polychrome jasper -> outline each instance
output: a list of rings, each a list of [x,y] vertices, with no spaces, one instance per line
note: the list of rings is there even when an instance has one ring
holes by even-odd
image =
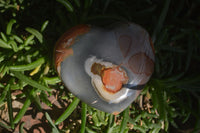
[[[54,52],[55,64],[57,70],[64,84],[72,93],[83,101],[91,106],[103,111],[115,114],[118,114],[131,104],[139,94],[144,86],[148,81],[153,72],[154,66],[154,49],[149,35],[145,29],[138,25],[133,23],[119,23],[111,26],[102,28],[86,25],[79,25],[70,29],[60,37],[56,44]]]

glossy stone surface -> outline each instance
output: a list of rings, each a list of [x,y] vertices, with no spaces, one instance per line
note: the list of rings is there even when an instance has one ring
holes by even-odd
[[[115,114],[120,113],[134,101],[141,91],[128,88],[127,86],[141,86],[146,84],[153,72],[154,66],[154,51],[152,43],[148,33],[141,27],[133,23],[119,23],[106,28],[101,28],[85,25],[79,25],[67,31],[56,43],[54,54],[56,68],[64,84],[72,93],[83,101],[91,106],[103,111]]]

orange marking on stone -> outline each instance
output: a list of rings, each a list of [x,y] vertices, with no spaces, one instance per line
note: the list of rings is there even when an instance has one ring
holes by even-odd
[[[80,25],[76,26],[70,29],[61,36],[57,42],[55,46],[54,55],[54,60],[56,69],[58,67],[60,67],[60,63],[66,58],[70,55],[73,55],[73,51],[72,48],[70,48],[74,43],[76,38],[81,35],[85,33],[89,32],[90,28],[88,25]]]
[[[153,52],[155,54],[154,44],[153,43],[151,37],[149,37],[150,44]]]
[[[63,60],[71,55],[73,55],[73,49],[71,48],[67,49],[59,50],[56,50],[55,64],[56,68],[59,66],[60,68],[60,65]],[[59,72],[58,72],[59,74],[61,73]]]
[[[56,49],[68,48],[69,47],[73,44],[76,37],[88,32],[90,28],[88,25],[79,25],[74,27],[73,27],[63,34],[59,39],[56,44]]]
[[[130,57],[129,61],[128,62],[129,66],[132,71],[133,72],[137,74],[144,74],[148,76],[150,76],[153,72],[154,68],[154,64],[153,60],[146,55],[147,54],[140,52],[142,53],[138,53]]]
[[[117,115],[121,112],[116,112],[118,111],[112,113],[113,115]]]
[[[128,54],[129,53],[132,41],[131,37],[127,35],[121,35],[119,38],[119,43],[120,49],[124,57],[126,57]]]
[[[109,68],[104,70],[103,73],[102,77],[102,81],[104,85],[105,90],[111,93],[115,93],[119,91],[120,90],[121,90],[123,84],[127,83],[128,82],[128,78],[125,71],[123,70],[119,67],[112,67],[114,68]]]

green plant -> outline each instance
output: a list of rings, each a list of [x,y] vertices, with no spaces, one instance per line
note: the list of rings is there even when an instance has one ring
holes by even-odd
[[[60,93],[59,99],[64,99],[71,103],[59,118],[54,121],[46,111],[45,116],[52,128],[52,132],[64,132],[68,130],[84,132],[105,132],[109,133],[118,132],[122,133],[129,132],[179,132],[190,129],[192,133],[199,132],[200,118],[199,114],[200,110],[200,83],[199,68],[200,57],[199,53],[200,47],[199,16],[195,13],[198,12],[199,0],[189,1],[185,0],[177,1],[132,0],[123,1],[117,0],[101,0],[97,1],[89,0],[70,0],[30,1],[0,0],[0,66],[0,109],[3,110],[4,106],[8,104],[9,119],[9,123],[0,122],[0,126],[10,131],[14,129],[26,112],[31,103],[35,104],[38,110],[42,110],[41,105],[41,101],[49,106],[53,106],[48,99],[48,95],[53,95],[51,87]],[[121,114],[115,116],[92,108],[83,103],[79,104],[79,99],[75,98],[62,86],[52,64],[52,53],[55,42],[64,31],[77,24],[86,23],[103,26],[108,25],[116,21],[132,21],[141,25],[147,29],[152,36],[155,48],[156,61],[155,64],[155,71],[151,79],[135,102]],[[13,118],[12,101],[13,101],[12,94],[15,90],[21,90],[22,94],[17,95],[17,99],[25,99],[23,106],[17,115]],[[65,120],[73,119],[72,123],[61,129],[58,128],[59,123],[66,122]],[[20,127],[22,133],[24,124],[22,123]],[[81,124],[76,122],[81,119]],[[75,130],[74,127],[73,123],[76,123]],[[82,113],[76,113],[77,110]],[[64,97],[62,93],[66,94]],[[72,114],[75,113],[76,117]]]

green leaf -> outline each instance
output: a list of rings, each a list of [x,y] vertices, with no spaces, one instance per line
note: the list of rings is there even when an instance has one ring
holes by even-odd
[[[158,128],[153,129],[150,133],[160,133],[158,132],[162,129]]]
[[[75,97],[72,102],[62,115],[55,121],[55,125],[57,125],[62,122],[66,119],[67,119],[70,114],[74,111],[78,104],[80,100],[76,97]]]
[[[166,18],[170,3],[170,0],[165,0],[164,6],[162,12],[161,10],[161,15],[160,16],[157,24],[156,25],[155,29],[153,33],[152,39],[153,43],[155,42],[157,34],[161,31],[165,18]]]
[[[94,125],[98,127],[101,126],[101,122],[100,124],[99,120],[97,116],[97,112],[94,112],[92,115],[92,119],[94,123]]]
[[[16,22],[16,20],[12,19],[11,19],[8,24],[7,26],[6,33],[8,35],[12,34],[11,33],[13,24],[17,23]]]
[[[86,119],[87,115],[86,117],[87,111],[87,104],[86,104],[82,102],[82,106],[81,117],[81,126],[80,133],[85,133]]]
[[[0,83],[0,88],[4,88],[4,85]],[[2,94],[1,95],[2,97]]]
[[[28,32],[35,36],[39,41],[41,43],[43,43],[43,37],[41,33],[37,30],[29,27],[27,27],[26,30]]]
[[[23,129],[24,127],[25,122],[22,122],[20,125],[19,130],[20,128],[19,132],[21,133],[24,133]]]
[[[166,95],[165,97],[166,93],[164,91],[163,85],[158,81],[156,80],[154,80],[154,84],[155,88],[153,88],[152,95],[153,107],[158,110],[159,116],[161,120],[165,120],[167,118],[166,105]]]
[[[21,49],[25,47],[23,46],[29,46],[27,45],[32,44],[32,42],[35,36],[33,35],[29,35],[31,36],[28,36],[24,42],[24,45],[21,45],[22,48]]]
[[[112,133],[115,125],[114,122],[115,124],[114,119],[114,118],[112,114],[110,114],[109,119],[109,121],[107,129],[107,133]]]
[[[48,98],[47,94],[46,94],[43,90],[40,94],[41,101],[43,102],[48,106],[52,106],[52,105]]]
[[[47,112],[45,112],[45,116],[46,118],[53,128],[53,133],[59,133],[59,131],[53,122],[51,118]]]
[[[134,124],[133,129],[138,130],[142,133],[146,133],[147,131],[147,129],[139,125],[135,125]]]
[[[67,0],[55,0],[60,3],[64,6],[66,7],[66,8],[69,12],[73,12],[74,11],[73,7],[69,1]]]
[[[17,115],[14,120],[14,123],[17,124],[21,119],[24,115],[31,103],[31,101],[29,97],[27,99],[26,97],[25,103],[24,101],[23,106]]]
[[[80,7],[80,0],[74,0],[75,3],[77,7]]]
[[[60,78],[58,77],[44,77],[43,80],[48,84],[54,85],[61,82]]]
[[[3,101],[5,98],[9,89],[10,85],[9,84],[7,85],[6,86],[1,94],[0,99],[0,103],[3,102]],[[4,87],[4,86],[3,85],[3,87]]]
[[[32,99],[30,100],[33,101],[39,111],[42,111],[42,106],[40,101],[40,97],[37,95],[35,94],[37,93],[34,93],[31,95],[28,96]],[[36,90],[35,90],[36,92],[38,91]]]
[[[47,19],[43,24],[40,31],[43,32],[46,28],[49,22]]]
[[[127,124],[129,117],[128,112],[129,114],[129,106],[128,109],[127,107],[123,113],[123,118],[120,128],[120,133],[124,133],[125,130],[127,126]]]
[[[19,37],[16,35],[12,35],[13,38],[19,43],[23,43],[23,40]]]
[[[11,127],[1,122],[0,121],[0,126],[8,130],[10,130]]]
[[[7,42],[7,38],[3,32],[1,32],[1,36],[3,40],[3,41]]]
[[[9,65],[9,70],[14,71],[25,71],[34,69],[40,65],[42,65],[45,61],[46,60],[42,57],[37,60],[29,64],[24,65],[10,66]]]
[[[27,83],[33,87],[37,88],[41,90],[48,91],[48,92],[53,91],[51,89],[45,86],[44,86],[33,80],[21,73],[20,72],[12,71],[12,72],[14,75],[15,76],[19,79]]]
[[[11,46],[12,46],[13,51],[16,52],[18,51],[17,43],[15,41],[11,40],[7,42],[9,43],[8,44]]]
[[[12,47],[1,39],[0,40],[0,47],[8,49],[11,49]]]
[[[12,129],[14,129],[14,125],[13,116],[13,109],[12,104],[11,93],[11,89],[9,84],[8,83],[9,90],[8,88],[7,99],[8,110],[10,123]]]
[[[87,127],[86,128],[87,133],[97,133],[91,129]]]
[[[84,8],[87,9],[90,7],[93,1],[94,0],[85,0],[84,3]]]

